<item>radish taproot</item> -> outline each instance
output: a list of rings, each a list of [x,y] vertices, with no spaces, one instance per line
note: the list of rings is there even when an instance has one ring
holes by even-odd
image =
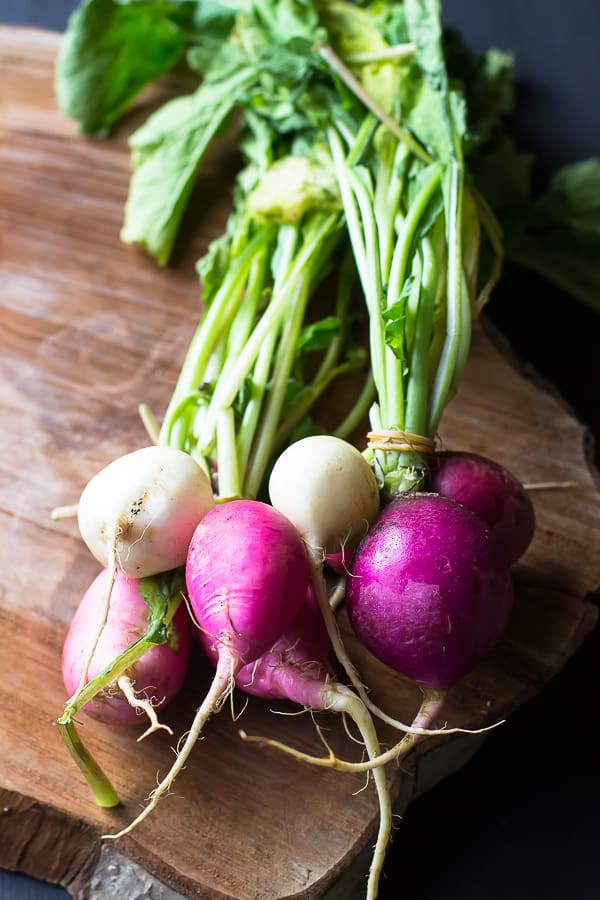
[[[493,460],[474,453],[455,451],[443,451],[429,457],[429,489],[441,495],[457,501],[475,513],[487,524],[497,541],[506,562],[511,565],[522,556],[531,542],[535,528],[535,512],[530,498],[521,482],[506,468]]]
[[[303,543],[293,526],[282,514],[263,502],[239,500],[216,506],[199,523],[191,540],[186,567],[186,578],[191,611],[202,642],[215,648],[218,659],[214,679],[196,712],[193,722],[170,770],[152,792],[148,803],[139,815],[121,832],[104,837],[117,838],[129,832],[148,816],[184,766],[209,716],[218,709],[232,690],[236,673],[246,664],[254,661],[270,648],[300,610],[309,584],[308,564]]]
[[[330,711],[348,715],[358,728],[370,762],[379,758],[379,742],[369,713],[360,699],[352,690],[338,683],[330,675],[326,666],[331,643],[314,593],[309,589],[302,607],[288,627],[271,648],[253,663],[245,665],[236,675],[236,685],[244,692],[263,699],[286,699],[315,711]],[[379,803],[379,829],[370,867],[366,896],[368,900],[373,900],[377,895],[379,880],[391,834],[392,820],[391,801],[386,776],[381,766],[373,767],[373,776]],[[294,752],[283,744],[266,740],[287,752]],[[240,732],[243,739],[249,739],[245,732]],[[314,758],[305,757],[310,763]],[[249,738],[262,742],[264,739]]]

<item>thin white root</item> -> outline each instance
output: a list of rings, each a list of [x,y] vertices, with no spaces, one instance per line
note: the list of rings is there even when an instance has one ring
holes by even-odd
[[[72,518],[77,516],[79,503],[77,503],[57,507],[52,510],[50,515],[52,520],[57,521],[68,518]]]
[[[173,735],[172,729],[159,721],[151,699],[147,698],[142,698],[137,696],[131,679],[126,675],[121,675],[117,681],[117,685],[131,706],[136,710],[140,710],[147,715],[150,721],[150,725],[136,741],[140,742],[153,733],[162,729]]]
[[[116,536],[114,536],[111,542],[107,569],[108,575],[107,581],[103,596],[99,619],[93,639],[82,670],[79,683],[74,695],[69,699],[69,705],[75,706],[80,694],[87,683],[88,679],[89,667],[96,651],[101,636],[107,621],[110,605],[110,601],[117,571]]]
[[[341,576],[333,588],[329,596],[329,606],[334,612],[339,608],[345,597],[347,580],[346,576]]]
[[[385,770],[381,766],[374,768],[372,774],[378,798],[380,817],[378,832],[369,870],[366,896],[367,900],[377,900],[379,882],[392,832],[392,804]],[[355,723],[363,739],[369,759],[375,759],[379,754],[379,744],[371,716],[359,698],[350,690],[339,685],[328,696],[328,708],[348,714]]]
[[[328,745],[325,746],[329,753],[329,757],[316,757],[270,738],[249,735],[243,730],[239,730],[239,736],[245,741],[263,744],[282,751],[302,761],[318,767],[329,768],[350,774],[361,773],[378,769],[391,762],[398,762],[415,744],[422,736],[441,733],[448,734],[455,732],[465,733],[464,729],[448,729],[444,731],[429,730],[429,726],[435,719],[443,705],[444,695],[440,692],[427,692],[424,697],[420,708],[412,723],[413,731],[406,733],[398,743],[386,751],[369,757],[369,759],[361,762],[349,762],[338,758]],[[484,728],[466,732],[472,734],[479,734],[489,731],[503,723],[503,721]],[[335,705],[327,708],[342,710]]]
[[[549,490],[554,490],[571,489],[581,487],[582,485],[574,481],[548,481],[546,482],[536,482],[526,483],[522,486],[528,491]]]
[[[213,681],[201,705],[196,712],[192,725],[182,745],[178,747],[175,761],[166,775],[149,796],[147,804],[136,818],[127,826],[117,833],[101,835],[103,839],[115,840],[132,832],[154,809],[162,796],[170,790],[177,776],[184,766],[194,746],[201,734],[204,725],[212,713],[220,707],[227,697],[233,686],[233,661],[223,655],[219,660]]]
[[[160,426],[156,417],[152,410],[147,404],[144,403],[139,405],[138,412],[143,425],[153,445],[157,445],[158,443],[160,431]]]

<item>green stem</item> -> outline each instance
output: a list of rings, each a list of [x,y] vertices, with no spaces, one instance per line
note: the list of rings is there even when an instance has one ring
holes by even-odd
[[[256,254],[263,245],[267,245],[271,239],[274,230],[267,228],[258,232],[245,248],[241,255],[232,263],[223,282],[208,307],[197,329],[187,352],[182,368],[163,421],[159,437],[159,443],[182,447],[185,443],[185,429],[183,423],[179,427],[174,415],[181,398],[198,389],[204,378],[204,373],[215,344],[223,332],[224,321],[231,318],[234,305],[242,296],[248,275]]]
[[[311,230],[310,239],[306,240],[296,257],[285,283],[264,312],[230,371],[220,379],[212,398],[207,417],[206,434],[212,436],[218,411],[232,404],[244,380],[251,369],[263,343],[267,338],[272,329],[277,327],[286,311],[287,305],[299,282],[306,277],[313,255],[317,253],[320,245],[338,225],[340,215],[336,214],[315,216],[316,224]]]
[[[119,799],[113,787],[101,768],[82,742],[74,723],[74,716],[101,691],[113,683],[149,650],[156,645],[159,632],[170,624],[182,599],[181,592],[176,592],[169,600],[165,608],[164,615],[153,618],[146,634],[118,656],[98,675],[77,691],[75,695],[67,701],[63,714],[57,721],[57,726],[68,750],[89,784],[97,803],[104,807],[111,807],[119,804]]]
[[[291,372],[296,355],[297,342],[304,319],[305,311],[309,296],[310,283],[308,279],[298,285],[296,292],[290,298],[290,316],[282,333],[274,368],[270,391],[260,425],[260,432],[254,448],[246,476],[245,491],[248,496],[253,497],[257,495],[273,450],[273,444]]]
[[[66,723],[59,720],[57,726],[63,740],[72,757],[86,779],[97,804],[104,808],[111,808],[119,805],[120,801],[115,789],[93,757],[81,740],[73,722]]]
[[[447,311],[446,337],[432,389],[430,412],[429,433],[435,435],[443,411],[457,382],[460,372],[460,368],[466,359],[470,337],[470,313],[465,315],[464,279],[462,267],[462,236],[461,232],[463,176],[462,168],[456,160],[450,167],[446,206],[446,226],[448,250],[447,293],[446,303]]]
[[[428,419],[429,372],[429,356],[433,319],[433,310],[436,293],[438,270],[436,258],[429,240],[424,238],[420,248],[421,266],[419,301],[414,338],[410,360],[407,390],[405,426],[407,431],[427,437]]]

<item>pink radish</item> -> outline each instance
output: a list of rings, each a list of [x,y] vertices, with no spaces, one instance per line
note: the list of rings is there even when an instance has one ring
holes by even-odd
[[[195,530],[188,553],[186,576],[191,608],[203,642],[215,648],[218,659],[214,680],[196,713],[193,723],[172,767],[151,795],[149,803],[129,826],[117,834],[106,837],[118,837],[129,832],[152,811],[184,765],[209,716],[216,711],[233,687],[235,675],[246,663],[251,663],[272,646],[298,612],[304,600],[309,580],[305,548],[295,529],[283,515],[263,502],[239,500],[217,506],[206,515]]]
[[[104,569],[87,590],[78,607],[65,640],[62,659],[63,677],[67,690],[72,693],[57,724],[59,732],[90,787],[98,804],[104,807],[117,806],[119,799],[110,782],[79,737],[74,718],[82,707],[92,716],[104,722],[125,723],[134,721],[139,712],[145,712],[150,720],[150,726],[140,739],[160,727],[154,706],[169,703],[182,685],[190,655],[190,622],[185,610],[179,607],[183,598],[181,575],[177,572],[165,573],[159,577],[137,580]]]
[[[165,707],[177,694],[184,680],[190,656],[190,636],[191,624],[184,606],[180,606],[171,623],[168,643],[152,645],[143,655],[83,707],[84,711],[93,718],[106,723],[127,724],[138,722],[140,711],[152,712],[156,706]],[[150,611],[140,591],[140,581],[117,573],[115,580],[106,621],[88,668],[87,683],[99,675],[125,651],[146,636]],[[84,595],[73,618],[64,643],[62,658],[63,681],[69,694],[74,693],[79,683],[82,671],[97,624],[98,615],[109,574],[105,568],[94,580]]]

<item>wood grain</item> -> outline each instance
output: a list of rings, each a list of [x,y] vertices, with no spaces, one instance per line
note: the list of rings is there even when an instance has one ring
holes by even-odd
[[[169,739],[160,734],[138,747],[135,730],[112,730],[86,720],[85,740],[113,777],[124,804],[111,812],[97,810],[52,725],[65,702],[59,667],[62,640],[73,609],[98,568],[79,542],[73,522],[52,523],[51,508],[75,500],[88,477],[109,460],[146,442],[135,410],[142,400],[159,412],[165,407],[199,311],[194,262],[225,222],[233,161],[225,144],[212,154],[197,189],[172,266],[163,271],[118,238],[130,170],[124,134],[172,84],[144,97],[114,140],[100,143],[84,139],[57,111],[52,92],[52,69],[58,37],[47,32],[0,28],[0,275],[1,279],[0,580],[0,864],[65,885],[76,896],[84,896],[101,855],[99,835],[128,822],[172,758]],[[538,527],[532,548],[515,569],[517,601],[509,632],[488,661],[453,690],[445,713],[450,724],[473,727],[499,720],[545,686],[594,626],[597,611],[583,598],[600,585],[600,505],[595,476],[587,464],[585,431],[558,399],[508,359],[506,347],[479,328],[465,380],[442,425],[442,444],[492,455],[526,481],[573,480],[579,485],[571,491],[534,494]],[[216,898],[324,897],[369,844],[376,828],[376,803],[372,788],[361,792],[362,778],[307,768],[275,753],[240,743],[230,713],[215,717],[170,798],[130,837],[118,843],[118,852],[182,895]],[[403,808],[421,787],[456,767],[469,751],[462,739],[430,738],[407,761],[406,772],[390,766],[391,789]],[[352,652],[376,699],[406,719],[418,707],[418,690],[355,646],[343,615],[340,619]],[[252,699],[242,716],[248,733],[271,734],[317,754],[322,749],[309,716],[275,718],[266,705]],[[207,663],[197,655],[185,690],[164,716],[178,735],[185,731],[210,675]],[[356,750],[337,721],[321,717],[333,748],[343,756],[356,758]]]

